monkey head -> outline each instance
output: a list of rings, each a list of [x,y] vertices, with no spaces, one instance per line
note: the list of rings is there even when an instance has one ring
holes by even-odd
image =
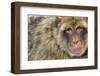
[[[57,41],[61,49],[66,53],[69,53],[67,54],[71,57],[79,57],[83,55],[86,51],[86,50],[88,47],[87,39],[88,35],[87,37],[88,33],[88,30],[87,32],[88,28],[87,29],[88,24],[87,17],[72,17],[70,16],[66,17],[62,16],[64,17],[59,17],[58,30],[58,35],[57,33],[58,37],[57,35]]]

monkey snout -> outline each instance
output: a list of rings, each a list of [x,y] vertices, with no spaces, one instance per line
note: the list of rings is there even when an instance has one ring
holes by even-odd
[[[76,50],[80,49],[81,45],[80,38],[78,35],[74,35],[72,38],[72,46],[74,50]]]
[[[77,37],[73,37],[72,40],[73,45],[74,44],[78,44],[80,42],[80,38],[76,36]]]

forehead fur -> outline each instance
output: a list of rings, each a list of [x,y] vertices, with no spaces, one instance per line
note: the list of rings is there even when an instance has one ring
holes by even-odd
[[[64,17],[60,17],[61,23],[63,24],[75,26],[79,25],[85,27],[87,27],[87,17],[80,17],[68,16],[62,16]]]

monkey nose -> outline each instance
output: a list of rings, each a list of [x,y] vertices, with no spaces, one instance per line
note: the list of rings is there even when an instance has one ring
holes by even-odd
[[[80,41],[79,38],[76,37],[72,39],[73,44],[76,44]]]
[[[78,44],[79,42],[79,40],[75,40],[77,41],[73,41],[73,44]]]
[[[81,41],[80,40],[79,36],[75,35],[72,39],[73,44],[77,44]]]
[[[73,47],[74,51],[75,49],[79,49],[81,45],[81,42],[79,41],[75,41],[77,42],[73,42]]]

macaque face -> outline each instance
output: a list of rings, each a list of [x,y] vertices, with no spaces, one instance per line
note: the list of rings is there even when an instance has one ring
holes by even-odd
[[[67,51],[69,55],[69,56],[74,57],[79,57],[83,55],[86,51],[87,47],[87,33],[88,35],[87,26],[87,20],[85,16],[85,18],[81,17],[61,17],[61,22],[59,23],[59,27],[60,35],[59,36],[60,40],[59,40],[61,45],[59,45],[63,48],[64,48],[65,53]]]

